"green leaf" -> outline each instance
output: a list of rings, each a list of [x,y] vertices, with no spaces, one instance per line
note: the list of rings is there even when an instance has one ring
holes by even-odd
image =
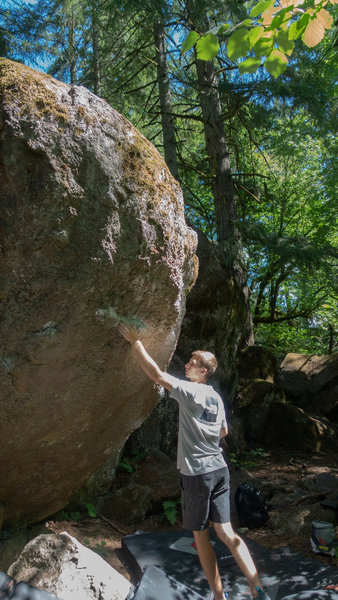
[[[81,513],[78,511],[74,511],[70,513],[70,515],[71,519],[76,522],[79,522],[81,518]]]
[[[256,56],[265,56],[273,47],[274,42],[272,36],[271,38],[261,37],[256,44],[252,47],[253,51]]]
[[[210,34],[219,35],[226,31],[230,28],[230,24],[226,23],[219,26],[214,27],[211,29],[207,31],[206,31],[204,35]]]
[[[235,26],[236,28],[237,29],[241,27],[249,27],[253,26],[254,22],[253,23],[252,19],[245,19],[245,20],[241,22],[237,25]]]
[[[228,55],[231,60],[235,60],[243,56],[245,56],[250,49],[249,39],[248,35],[250,34],[246,28],[241,28],[234,32],[230,37],[228,41],[228,47],[227,45]]]
[[[97,510],[95,506],[91,503],[87,503],[86,505],[88,512],[89,516],[93,518],[95,518],[97,515]]]
[[[298,39],[296,38],[300,36],[299,35],[297,30],[297,26],[298,22],[294,21],[290,26],[288,30],[288,35],[290,40]]]
[[[181,49],[181,54],[183,54],[188,51],[195,45],[196,41],[200,38],[199,34],[195,31],[190,31],[188,35],[184,41],[183,41]]]
[[[284,31],[282,30],[277,33],[276,40],[278,46],[280,50],[286,54],[291,55],[293,51],[294,47],[294,42],[291,40],[289,40],[288,31]]]
[[[288,20],[288,19],[292,17],[291,16],[290,14],[287,20],[285,18],[286,14],[292,10],[293,9],[293,5],[290,6],[285,8],[279,11],[273,19],[271,23],[271,28],[274,29],[278,29],[283,22]]]
[[[274,48],[267,58],[265,62],[265,66],[267,70],[272,76],[276,78],[284,72],[286,68],[288,63],[288,59],[283,53]]]
[[[219,29],[218,34],[219,35],[220,35],[226,31],[230,29],[230,24],[228,23],[223,24]]]
[[[264,28],[262,27],[253,27],[249,32],[248,36],[250,48],[251,50],[254,45],[255,45],[262,35],[264,31]]]
[[[128,457],[121,459],[119,463],[118,464],[118,468],[126,472],[131,473],[135,470],[130,461]]]
[[[273,5],[274,4],[274,0],[260,0],[257,5],[253,7],[250,13],[251,17],[254,18],[258,16]]]
[[[256,72],[259,67],[261,63],[261,58],[259,57],[251,57],[239,64],[239,71],[241,74],[244,73],[252,73]]]
[[[197,58],[201,60],[207,60],[205,61],[211,60],[217,56],[219,49],[219,45],[218,38],[213,34],[208,34],[204,35],[198,40],[196,44]]]
[[[296,22],[291,24],[289,28],[289,39],[298,39],[304,32],[308,25],[310,18],[310,14],[306,13],[297,21]]]
[[[180,499],[178,500],[169,500],[163,501],[162,505],[163,507],[163,514],[169,522],[173,525],[175,525],[177,520],[178,513],[177,512],[177,507],[179,503],[180,505]]]

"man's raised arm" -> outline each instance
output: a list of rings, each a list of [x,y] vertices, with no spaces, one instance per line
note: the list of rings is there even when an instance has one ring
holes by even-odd
[[[129,326],[124,323],[119,323],[118,329],[122,336],[132,345],[136,352],[137,357],[141,367],[148,377],[158,384],[166,388],[170,393],[174,384],[175,378],[160,369],[154,360],[150,356],[145,349],[142,343],[138,338],[137,328]]]

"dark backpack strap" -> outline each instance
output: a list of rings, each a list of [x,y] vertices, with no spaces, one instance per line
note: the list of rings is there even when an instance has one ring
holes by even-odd
[[[234,500],[236,508],[238,509],[239,505],[239,499],[241,494],[241,490],[240,485],[236,490],[234,496]]]

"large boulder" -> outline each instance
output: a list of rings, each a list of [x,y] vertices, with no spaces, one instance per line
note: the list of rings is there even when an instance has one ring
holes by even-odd
[[[88,548],[79,543],[75,538],[65,532],[59,535],[53,534],[43,534],[35,538],[26,545],[17,559],[8,569],[8,574],[16,580],[25,582],[37,588],[51,593],[61,600],[124,600],[129,593],[131,588],[130,582],[114,569],[102,558]]]
[[[109,487],[118,455],[130,433],[139,426],[155,406],[159,396],[158,390],[142,372],[130,347],[118,333],[115,326],[120,320],[140,326],[145,346],[164,369],[174,352],[185,309],[185,298],[197,275],[196,236],[185,224],[182,192],[158,152],[130,123],[106,103],[82,87],[70,86],[20,64],[0,59],[0,159],[1,187],[0,228],[1,241],[0,286],[1,336],[0,349],[1,421],[0,501],[5,505],[5,522],[36,522],[64,507],[75,491],[81,489],[90,476],[92,490],[97,485]]]
[[[326,416],[333,421],[338,422],[338,353],[324,356],[319,356],[289,353],[282,362],[280,372],[280,380],[287,395],[291,402],[309,412],[316,414],[321,414]]]

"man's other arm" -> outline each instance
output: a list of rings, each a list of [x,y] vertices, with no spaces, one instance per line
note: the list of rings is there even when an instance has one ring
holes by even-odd
[[[220,432],[220,439],[221,439],[226,436],[228,435],[228,428],[226,427],[227,428],[222,428]]]

